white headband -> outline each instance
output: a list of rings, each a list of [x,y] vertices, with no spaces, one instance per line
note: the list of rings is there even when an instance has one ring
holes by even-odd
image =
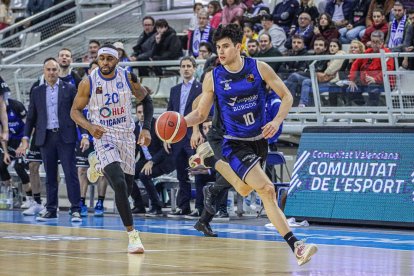
[[[117,60],[118,58],[118,51],[114,49],[107,47],[103,47],[98,50],[98,57],[103,54],[106,54],[114,56]]]

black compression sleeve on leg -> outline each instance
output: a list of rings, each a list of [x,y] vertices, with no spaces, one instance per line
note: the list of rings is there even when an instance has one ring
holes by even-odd
[[[125,173],[125,178],[127,186],[128,196],[130,196],[132,191],[132,188],[134,184],[135,178],[134,180],[134,175],[126,174]]]
[[[128,198],[128,186],[126,180],[125,174],[120,166],[119,162],[113,162],[105,167],[103,171],[106,178],[107,177],[108,181],[115,193],[115,201],[118,211],[123,222],[124,226],[133,226],[133,220]]]
[[[151,130],[151,124],[154,112],[152,98],[148,94],[142,101],[143,105],[144,119],[143,125],[143,129]]]

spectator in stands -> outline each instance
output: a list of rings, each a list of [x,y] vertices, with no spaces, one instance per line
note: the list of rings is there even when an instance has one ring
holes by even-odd
[[[414,52],[414,9],[412,9],[407,12],[407,14],[411,23],[408,27],[407,30],[405,37],[404,44],[404,51],[407,52]],[[410,70],[414,70],[414,58],[410,57],[410,58],[405,57],[402,63],[403,67]]]
[[[243,37],[241,51],[247,54],[248,55],[247,47],[248,41],[252,39],[256,40],[258,39],[258,35],[255,30],[251,22],[245,22],[243,27],[244,35]]]
[[[361,38],[363,35],[365,29],[366,15],[368,11],[370,0],[355,0],[348,19],[348,24],[340,29],[339,30],[340,35],[340,39],[343,44],[349,44],[352,40]]]
[[[287,79],[291,74],[296,73],[298,74],[307,72],[309,69],[309,61],[304,61],[299,58],[295,61],[284,62],[280,68],[279,73],[278,71],[279,76],[283,79]],[[287,56],[301,56],[308,55],[308,52],[306,48],[303,36],[297,35],[295,33],[292,37],[290,49],[287,53]],[[300,76],[291,76],[296,78]],[[292,93],[295,91],[291,91]]]
[[[8,171],[8,167],[14,159],[14,168],[22,183],[23,189],[26,194],[26,200],[25,208],[30,208],[34,203],[32,196],[32,191],[30,185],[30,180],[25,168],[25,163],[23,158],[16,156],[16,151],[20,144],[21,139],[23,136],[25,123],[24,122],[27,114],[27,110],[21,102],[13,99],[6,100],[7,106],[8,126],[4,127],[9,130],[9,140],[1,140],[0,169],[0,179],[6,187],[13,187],[11,177]]]
[[[312,22],[310,14],[307,13],[307,12],[303,12],[299,15],[298,20],[298,25],[291,29],[285,44],[285,48],[290,49],[291,49],[292,45],[292,36],[295,35],[299,35],[303,37],[305,43],[306,49],[310,49],[311,42],[314,35],[314,31],[313,33],[314,28]]]
[[[313,25],[315,24],[318,17],[319,17],[319,13],[317,8],[315,5],[314,0],[300,0],[299,8],[298,9],[295,14],[295,18],[294,25],[292,25],[290,32],[292,32],[292,28],[294,28],[298,26],[300,26],[299,18],[302,13],[307,13],[310,17],[310,21],[309,23]]]
[[[138,156],[139,152],[139,158],[135,167],[135,178],[140,180],[144,186],[151,202],[150,210],[144,215],[151,217],[158,216],[162,216],[162,210],[163,204],[155,187],[153,179],[164,174],[171,173],[174,169],[174,162],[172,154],[167,154],[163,146],[163,142],[159,139],[155,132],[155,118],[153,118],[151,124],[151,143],[148,147],[142,146],[137,146],[136,151]],[[134,206],[133,213],[145,213],[145,209],[142,200],[141,194],[135,181],[133,186],[131,196],[134,201]],[[136,107],[136,115],[138,120],[135,124],[135,131],[134,131],[137,141],[142,128],[144,120],[144,115],[143,104],[139,103]]]
[[[295,24],[295,17],[296,13],[299,8],[299,4],[297,0],[286,0],[277,4],[274,8],[272,15],[273,22],[282,28],[286,34],[288,33],[291,27],[291,26]]]
[[[223,0],[223,4],[222,19],[221,24],[225,26],[226,25],[232,23],[233,19],[236,17],[242,17],[246,9],[247,9],[245,5],[239,0]]]
[[[379,9],[383,10],[386,22],[390,21],[389,20],[390,14],[393,8],[395,1],[396,0],[372,0],[369,7],[368,12],[366,19],[366,27],[368,27],[372,26],[373,22],[372,20],[373,12],[375,9]]]
[[[383,75],[381,63],[381,58],[361,58],[354,61],[352,65],[349,78],[350,82],[348,90],[351,92],[357,92],[359,93],[368,92],[369,96],[367,106],[378,106],[380,93],[384,91]],[[391,52],[391,50],[384,47],[384,36],[383,32],[376,30],[371,35],[371,47],[365,51],[366,54],[373,53],[378,53],[382,49],[386,52]],[[386,70],[391,71],[395,69],[394,60],[393,58],[387,58],[387,66]],[[391,89],[394,85],[395,80],[393,76],[390,76]],[[359,75],[361,85],[358,86],[355,81]]]
[[[257,57],[257,55],[259,52],[259,42],[257,40],[251,39],[248,41],[247,48],[247,55],[251,57]]]
[[[312,94],[312,84],[309,69],[304,71],[299,71],[294,73],[289,76],[285,83],[295,98],[295,102],[299,101],[298,107],[305,107],[310,105],[311,103],[309,96]],[[328,47],[328,42],[322,37],[315,38],[314,47],[314,55],[325,55]],[[326,71],[328,61],[324,60],[318,60],[315,64],[315,73],[322,72]],[[297,90],[300,88],[300,91]]]
[[[88,46],[88,53],[82,58],[82,62],[85,63],[90,63],[97,58],[98,51],[100,46],[100,42],[96,40],[90,40]]]
[[[28,16],[31,16],[41,12],[53,6],[54,5],[54,1],[52,0],[29,0],[27,6],[27,12]]]
[[[205,42],[211,43],[212,45],[212,39],[214,31],[214,30],[209,24],[209,17],[207,11],[203,10],[201,10],[198,14],[198,24],[197,28],[193,31],[190,37],[190,41],[189,54],[196,58],[199,56],[199,51],[200,43]]]
[[[394,19],[390,23],[388,29],[388,33],[385,42],[386,47],[390,49],[393,52],[399,52],[403,51],[403,45],[406,32],[408,28],[410,22],[405,14],[405,9],[403,5],[399,2],[395,2],[393,7],[393,11]]]
[[[190,205],[191,193],[191,185],[189,180],[187,168],[189,158],[194,154],[194,150],[191,148],[190,141],[192,134],[192,129],[189,128],[185,137],[179,142],[171,145],[165,143],[164,145],[168,154],[172,150],[175,162],[177,173],[177,177],[179,181],[179,190],[177,198],[177,202],[178,210],[167,215],[170,217],[182,217],[191,213]],[[180,74],[183,79],[183,82],[171,88],[167,110],[178,112],[182,115],[188,115],[192,110],[192,103],[199,94],[200,96],[202,89],[202,84],[195,80],[194,75],[196,67],[196,63],[193,57],[183,57],[180,62]]]
[[[367,28],[364,33],[363,37],[361,38],[361,42],[365,44],[366,47],[371,47],[371,44],[370,39],[371,35],[375,30],[379,30],[383,32],[384,33],[384,37],[386,37],[388,32],[388,24],[385,19],[384,11],[382,9],[378,8],[374,10],[372,14],[372,25],[368,27]]]
[[[151,55],[150,60],[175,60],[182,56],[183,54],[180,40],[177,36],[176,32],[173,28],[169,26],[168,22],[164,19],[158,19],[155,23],[155,25],[157,32],[155,35],[155,44]],[[162,74],[160,67],[155,67],[154,70],[158,76]]]
[[[277,48],[273,47],[272,42],[270,35],[266,33],[262,33],[259,37],[260,52],[255,56],[258,57],[275,57],[282,56],[282,54]],[[276,74],[277,73],[281,64],[280,62],[267,62],[268,65],[272,67]]]
[[[119,58],[119,62],[130,62],[130,60],[127,55],[124,48],[124,44],[122,42],[118,41],[113,44],[113,46],[117,49]],[[122,67],[127,70],[127,71],[132,72],[132,67],[123,65],[125,66],[120,66]]]
[[[213,55],[216,56],[214,52],[213,51],[213,45],[207,42],[202,42],[200,43],[199,52],[199,56],[196,58],[199,60],[204,60],[206,61],[212,57]],[[207,64],[198,64],[197,67],[195,75],[195,78],[200,81],[201,78],[205,71],[205,65]]]
[[[213,29],[217,29],[221,22],[222,18],[222,9],[219,1],[213,0],[214,1],[210,1],[208,5],[208,13],[211,18],[210,21],[210,25]]]
[[[137,43],[133,48],[133,53],[130,58],[131,61],[149,61],[152,53],[153,48],[155,44],[155,36],[156,32],[155,25],[155,21],[153,17],[149,16],[145,16],[142,21],[143,31],[140,35],[138,39]],[[143,67],[138,67],[139,76],[149,76],[149,67]]]
[[[259,33],[259,36],[264,33],[268,33],[271,38],[271,42],[272,40],[273,47],[277,48],[282,54],[286,49],[284,45],[286,41],[286,34],[283,28],[274,23],[271,15],[267,14],[263,14],[261,20],[263,28]]]
[[[349,22],[348,23],[348,18],[349,18],[352,10],[353,2],[352,0],[329,0],[327,4],[325,9],[325,13],[329,14],[329,15],[337,28],[341,28],[346,26]],[[358,1],[360,0],[355,0]]]
[[[248,14],[247,16],[249,21],[253,24],[260,24],[261,20],[261,16],[264,14],[270,14],[270,10],[268,5],[261,0],[253,0],[253,4],[249,10],[248,9]]]
[[[325,40],[329,41],[335,38],[339,39],[339,34],[338,30],[335,26],[334,22],[332,20],[330,15],[326,13],[322,13],[318,19],[318,22],[313,31],[314,32],[314,36],[311,43],[311,47],[313,48],[315,39],[320,37],[321,35]]]
[[[58,61],[60,68],[59,73],[59,77],[62,81],[67,82],[72,84],[77,88],[81,80],[81,77],[73,70],[71,66],[72,60],[72,53],[70,49],[68,48],[62,48],[58,53],[57,61]]]
[[[190,20],[189,26],[188,28],[188,32],[190,33],[194,31],[197,28],[199,19],[198,18],[198,14],[204,7],[202,3],[198,2],[193,4],[193,14]]]
[[[10,10],[9,11],[10,0],[2,0],[0,3],[0,30],[1,30],[8,27],[12,22],[13,18],[12,18]]]

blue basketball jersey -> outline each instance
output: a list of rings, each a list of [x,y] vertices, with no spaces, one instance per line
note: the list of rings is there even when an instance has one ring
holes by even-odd
[[[266,85],[258,70],[256,59],[248,58],[243,58],[243,68],[238,72],[230,72],[221,65],[215,68],[213,72],[214,92],[217,98],[225,131],[225,138],[230,139],[235,139],[239,138],[253,140],[261,139],[262,128],[266,123],[265,109],[266,93]]]

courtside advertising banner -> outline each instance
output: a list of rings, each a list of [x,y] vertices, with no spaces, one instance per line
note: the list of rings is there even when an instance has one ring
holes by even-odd
[[[286,215],[309,220],[325,222],[346,222],[368,224],[406,226],[414,226],[414,128],[402,127],[398,128],[392,127],[323,127],[308,127],[303,131],[288,194],[285,211]]]

